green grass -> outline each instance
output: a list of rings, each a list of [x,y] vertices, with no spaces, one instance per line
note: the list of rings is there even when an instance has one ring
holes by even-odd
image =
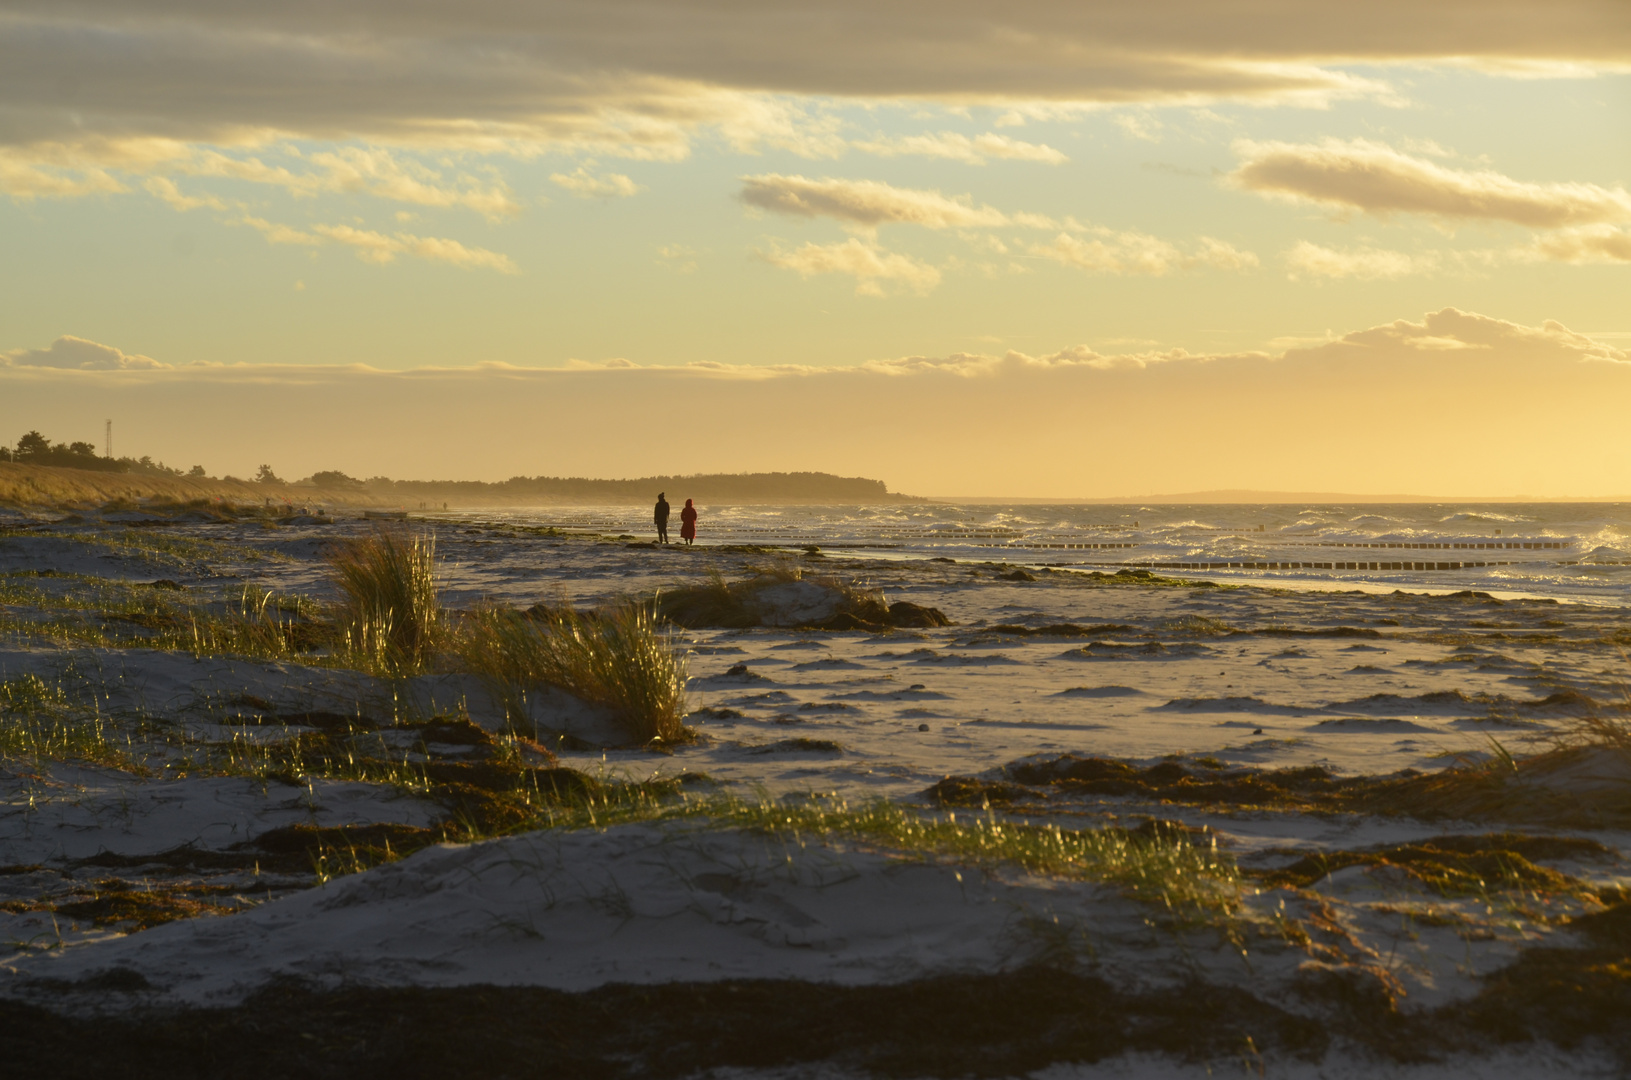
[[[45,761],[62,761],[109,767],[139,773],[146,771],[133,755],[130,737],[98,711],[88,710],[71,698],[61,683],[49,683],[32,673],[0,681],[0,760],[29,762],[37,767]]]
[[[319,612],[317,605],[303,598],[278,595],[254,585],[244,587],[238,596],[229,602],[224,616],[202,616],[192,613],[187,624],[187,633],[168,636],[154,643],[159,647],[181,647],[198,657],[229,654],[265,660],[310,662],[312,652],[325,643],[330,629],[316,622]]]
[[[1101,883],[1187,919],[1231,913],[1239,906],[1243,878],[1233,859],[1209,843],[1196,843],[1178,831],[1134,832],[1114,827],[1080,830],[1007,821],[990,812],[928,812],[882,800],[853,805],[833,796],[792,803],[718,795],[665,797],[642,787],[608,786],[595,797],[541,808],[539,824],[556,828],[602,828],[640,822],[688,822],[711,829],[743,829],[764,833],[799,848],[842,841],[901,859],[982,868],[1014,867],[1039,876]]]
[[[446,616],[441,605],[435,579],[434,535],[416,535],[380,530],[371,535],[343,542],[328,558],[343,599],[337,614],[342,651],[363,669],[390,676],[415,675],[427,669],[446,636]]]
[[[507,609],[486,608],[467,620],[460,635],[460,655],[466,668],[480,677],[518,728],[528,724],[527,697],[544,687],[558,687],[587,702],[612,709],[635,741],[672,743],[689,737],[681,721],[686,711],[687,659],[656,626],[654,617],[644,605],[626,601],[599,615],[584,615],[568,609],[545,612],[535,619]]]

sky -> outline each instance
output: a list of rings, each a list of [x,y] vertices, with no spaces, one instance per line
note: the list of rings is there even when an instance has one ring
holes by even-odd
[[[411,0],[253,4],[236,0],[0,0],[0,441],[30,430],[101,445],[104,419],[115,421],[115,451],[244,476],[264,462],[289,478],[323,469],[421,479],[811,469],[875,477],[912,494],[1069,498],[1230,488],[1572,497],[1631,493],[1631,37],[1631,5],[1618,0],[1290,3],[1285,0],[1080,3]]]

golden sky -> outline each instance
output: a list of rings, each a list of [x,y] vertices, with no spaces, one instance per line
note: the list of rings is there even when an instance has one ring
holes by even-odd
[[[326,468],[402,477],[613,476],[709,470],[812,469],[864,474],[917,493],[1071,497],[1237,488],[1564,496],[1631,492],[1631,195],[1631,3],[1594,2],[1076,3],[413,0],[255,4],[197,0],[0,0],[0,441],[36,426],[54,438],[96,441],[112,416],[121,450],[242,475],[264,461],[288,477]]]

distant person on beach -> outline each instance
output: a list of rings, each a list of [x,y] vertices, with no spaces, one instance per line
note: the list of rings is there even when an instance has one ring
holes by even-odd
[[[664,544],[668,543],[667,525],[670,514],[670,505],[666,500],[665,493],[659,493],[654,512],[654,519],[660,542]]]
[[[681,512],[681,537],[687,545],[691,545],[696,537],[696,525],[698,513],[694,507],[692,499],[688,498],[684,507]]]

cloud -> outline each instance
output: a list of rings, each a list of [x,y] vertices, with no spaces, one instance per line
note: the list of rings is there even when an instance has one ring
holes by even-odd
[[[792,216],[832,218],[848,226],[871,230],[883,224],[898,223],[914,224],[934,229],[1002,226],[1010,223],[1007,215],[989,207],[976,207],[968,197],[948,197],[937,191],[899,188],[878,181],[834,179],[813,180],[796,175],[769,174],[743,177],[739,198],[750,206]]]
[[[166,177],[157,176],[146,179],[143,186],[146,190],[178,211],[186,211],[199,208],[207,208],[221,211],[228,210],[228,205],[222,200],[209,194],[194,196],[184,195],[173,181]]]
[[[803,277],[833,273],[855,277],[857,295],[881,297],[886,295],[885,283],[899,284],[921,295],[930,291],[940,283],[941,275],[938,269],[905,255],[888,252],[853,237],[843,242],[825,245],[806,243],[792,252],[774,251],[761,253],[761,257],[775,266],[796,271]]]
[[[390,263],[403,254],[468,268],[486,268],[509,274],[519,274],[519,269],[508,256],[482,248],[468,247],[455,240],[420,236],[403,232],[388,235],[347,225],[314,224],[309,232],[246,215],[237,221],[261,232],[270,244],[312,246],[334,242],[354,248],[360,260],[382,265]]]
[[[1361,280],[1387,280],[1437,271],[1440,261],[1436,251],[1416,254],[1366,247],[1339,250],[1316,245],[1307,241],[1300,241],[1283,255],[1293,279],[1301,277],[1326,278],[1355,278]]]
[[[1241,272],[1259,265],[1258,256],[1211,237],[1201,237],[1190,251],[1185,251],[1168,241],[1137,231],[1118,232],[1102,227],[1087,229],[1088,239],[1062,231],[1050,243],[1029,245],[1030,254],[1084,270],[1107,273],[1160,276],[1176,271],[1207,267]]]
[[[467,247],[455,240],[431,237],[423,237],[401,232],[388,235],[344,225],[313,225],[313,232],[356,249],[358,257],[366,261],[382,264],[392,262],[400,253],[430,260],[446,262],[460,267],[493,269],[505,274],[518,274],[519,270],[508,256],[485,249]]]
[[[1112,121],[1123,130],[1125,134],[1134,139],[1151,142],[1162,141],[1159,133],[1163,126],[1160,121],[1150,116],[1141,114],[1121,113],[1112,117]]]
[[[305,193],[353,192],[420,205],[468,208],[493,221],[519,212],[505,185],[442,155],[535,155],[553,150],[676,162],[701,139],[718,139],[741,151],[773,146],[812,158],[837,157],[847,149],[835,108],[895,103],[954,109],[978,105],[1003,109],[1002,124],[1120,105],[1200,105],[1219,100],[1320,107],[1345,98],[1390,96],[1387,82],[1346,68],[1447,63],[1521,77],[1588,77],[1599,71],[1631,69],[1631,45],[1613,0],[1420,4],[1414,0],[1377,0],[1338,16],[1300,0],[1169,0],[1159,5],[1063,4],[1028,0],[998,7],[910,0],[794,0],[769,5],[680,0],[631,9],[597,0],[483,1],[467,5],[391,2],[224,4],[200,0],[6,0],[0,20],[0,190],[20,200],[120,192],[131,176],[217,176]],[[865,141],[871,152],[921,154],[956,160],[1060,160],[1054,148],[988,135],[941,134]],[[296,167],[247,155],[292,143],[329,145]]]
[[[970,104],[1190,102],[1227,99],[1315,104],[1380,90],[1378,82],[1335,69],[1337,65],[1452,61],[1507,72],[1582,73],[1627,62],[1626,29],[1602,0],[1557,0],[1544,6],[1510,0],[1476,6],[1379,0],[1339,17],[1298,0],[1246,3],[1176,0],[1157,5],[1020,3],[1001,6],[829,0],[750,5],[681,0],[629,10],[593,0],[462,5],[390,3],[224,5],[203,0],[151,0],[135,8],[120,0],[9,0],[0,41],[0,97],[12,111],[11,128],[30,138],[58,138],[83,126],[201,142],[251,130],[393,142],[474,140],[661,141],[675,130],[722,120],[709,94],[792,95],[872,101],[892,99]]]
[[[148,370],[166,368],[164,364],[144,355],[127,354],[116,348],[71,335],[60,336],[44,349],[22,349],[0,353],[0,367],[69,369],[89,371]]]
[[[983,133],[973,137],[953,132],[893,137],[881,136],[851,143],[854,148],[880,156],[919,156],[960,161],[969,164],[982,165],[993,159],[1059,164],[1069,160],[1065,154],[1047,145],[1026,142],[995,133]]]
[[[261,232],[269,243],[283,245],[319,246],[324,242],[322,238],[286,225],[251,216],[245,216],[238,221]]]
[[[77,198],[97,194],[124,193],[128,188],[103,168],[86,165],[70,171],[56,167],[31,155],[17,155],[0,149],[0,192],[19,202],[27,202],[37,198]]]
[[[660,246],[656,249],[659,263],[667,266],[680,273],[694,273],[698,268],[699,264],[696,259],[697,251],[685,245],[676,243]]]
[[[1606,225],[1561,230],[1540,236],[1527,248],[1518,250],[1515,256],[1524,261],[1540,259],[1572,263],[1620,263],[1631,262],[1631,231]]]
[[[148,177],[140,185],[180,211],[205,206],[220,210],[227,204],[215,196],[181,196],[172,175],[275,186],[297,197],[353,193],[422,206],[467,208],[494,222],[518,214],[520,209],[501,180],[483,181],[467,173],[448,175],[417,160],[377,147],[344,146],[333,150],[304,153],[287,144],[270,148],[288,159],[288,163],[272,163],[241,149],[183,145],[169,139],[91,139],[5,147],[0,137],[0,191],[17,198],[52,197],[72,198],[99,192],[117,192],[129,190],[114,174]],[[256,144],[272,137],[263,132],[248,141]]]
[[[1503,221],[1536,228],[1631,221],[1631,193],[1587,183],[1535,183],[1519,181],[1495,172],[1457,170],[1366,140],[1332,140],[1316,144],[1238,141],[1234,148],[1243,163],[1230,177],[1232,184],[1261,194],[1305,200],[1329,206],[1375,214],[1408,213],[1467,220]]]
[[[611,173],[601,176],[592,175],[585,167],[581,166],[570,174],[552,173],[550,179],[556,184],[566,189],[578,197],[589,198],[627,197],[635,195],[641,188],[626,175]]]
[[[1471,351],[1497,354],[1510,360],[1567,362],[1598,361],[1631,365],[1631,354],[1571,330],[1555,320],[1547,320],[1537,328],[1450,308],[1428,314],[1420,323],[1402,320],[1345,335],[1335,341],[1307,348],[1287,350],[1283,359],[1294,361],[1316,358],[1354,364],[1369,356]]]

